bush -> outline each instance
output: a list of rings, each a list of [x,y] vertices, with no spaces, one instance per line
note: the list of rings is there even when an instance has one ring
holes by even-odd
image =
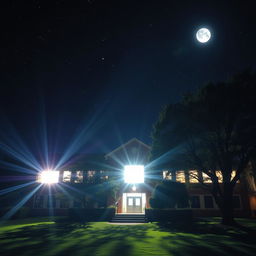
[[[70,207],[68,217],[69,215],[70,220],[77,221],[109,221],[114,217],[115,213],[115,208],[93,208],[89,209],[83,208],[71,208]]]
[[[150,198],[149,202],[151,207],[160,209],[167,208],[175,208],[173,207],[178,206],[181,208],[185,208],[189,206],[189,198],[187,190],[185,184],[180,183],[171,181],[169,180],[165,180],[160,183],[160,184],[156,186],[153,192],[153,196]]]
[[[193,214],[191,209],[146,209],[145,212],[146,218],[151,222],[155,221],[160,222],[180,222],[191,223],[193,218]]]

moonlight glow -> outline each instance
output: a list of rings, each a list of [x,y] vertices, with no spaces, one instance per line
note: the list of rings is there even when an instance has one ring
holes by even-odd
[[[211,36],[211,31],[210,33],[209,29],[205,28],[202,28],[198,30],[196,34],[196,37],[199,42],[204,43],[208,42],[210,40]]]

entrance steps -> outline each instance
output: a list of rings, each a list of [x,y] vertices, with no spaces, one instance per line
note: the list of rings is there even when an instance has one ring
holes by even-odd
[[[115,215],[110,222],[117,223],[147,223],[148,221],[145,216],[145,214],[115,214]]]

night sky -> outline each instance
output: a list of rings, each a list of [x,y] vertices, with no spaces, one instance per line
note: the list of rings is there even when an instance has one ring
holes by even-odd
[[[134,137],[151,144],[150,135],[153,123],[157,120],[159,112],[165,104],[177,102],[185,92],[190,91],[210,81],[220,81],[243,69],[256,66],[255,10],[249,1],[151,1],[113,1],[109,0],[59,1],[39,1],[18,0],[6,1],[9,6],[1,6],[0,78],[1,94],[0,92],[1,139],[10,143],[18,136],[33,151],[42,151],[42,141],[47,139],[49,151],[64,152],[73,141],[74,151],[89,153],[94,152],[107,152]],[[212,39],[206,44],[201,44],[195,40],[195,33],[199,27],[208,27],[212,33]]]

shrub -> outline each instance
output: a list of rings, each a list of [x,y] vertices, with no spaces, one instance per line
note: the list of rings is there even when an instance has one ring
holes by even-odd
[[[166,208],[173,208],[176,206],[178,206],[182,208],[185,208],[189,206],[189,198],[187,190],[185,184],[180,183],[171,181],[169,180],[165,180],[160,183],[160,184],[156,186],[153,192],[153,196],[150,198],[149,202],[151,207],[153,208],[157,208],[161,209]]]
[[[70,208],[69,211],[69,216],[70,220],[77,221],[110,221],[113,217],[115,214],[115,208],[90,208],[92,209],[84,208]]]
[[[155,221],[162,222],[176,222],[191,223],[192,221],[193,214],[191,209],[146,209],[145,212],[146,218],[151,222]]]

